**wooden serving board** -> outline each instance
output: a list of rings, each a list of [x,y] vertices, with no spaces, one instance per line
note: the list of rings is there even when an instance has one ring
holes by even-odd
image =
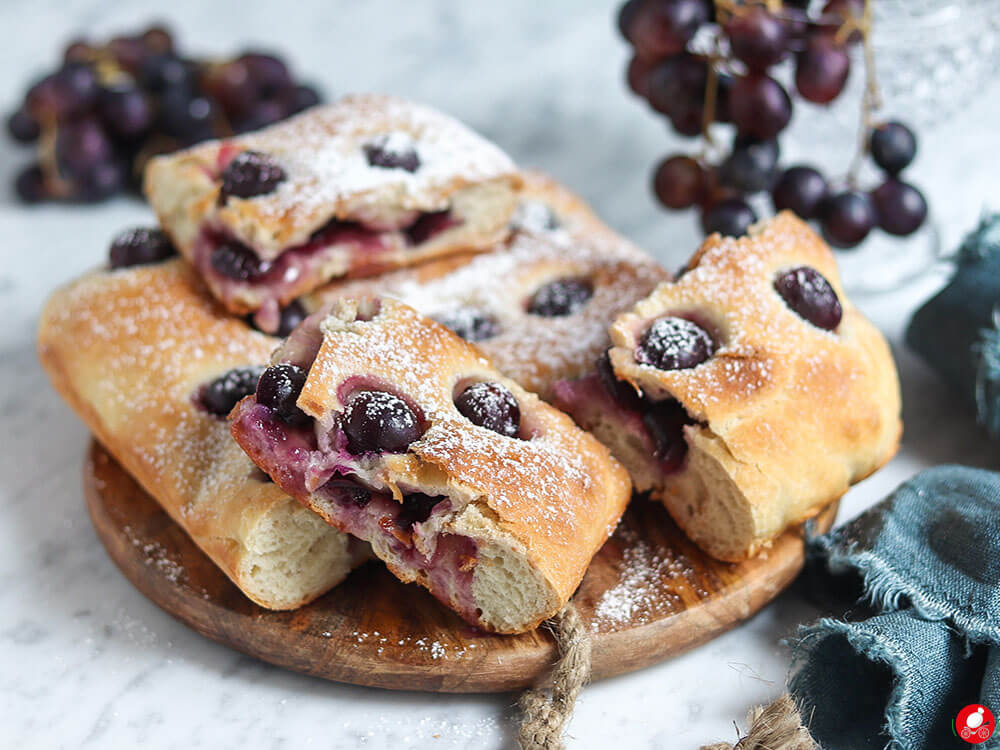
[[[95,440],[86,461],[84,481],[89,511],[98,535],[125,577],[161,608],[207,637],[273,664],[331,680],[385,688],[449,692],[494,692],[525,688],[544,676],[558,656],[554,641],[545,628],[517,636],[490,635],[467,625],[418,586],[401,584],[375,561],[355,571],[343,584],[308,606],[289,612],[271,612],[251,603]],[[574,599],[593,640],[593,679],[598,679],[643,668],[712,639],[758,611],[790,583],[803,565],[802,529],[790,530],[776,542],[767,557],[737,564],[719,562],[706,556],[681,533],[661,505],[639,499],[633,502],[618,529],[595,558]],[[819,530],[829,529],[837,512],[835,504],[817,518]]]

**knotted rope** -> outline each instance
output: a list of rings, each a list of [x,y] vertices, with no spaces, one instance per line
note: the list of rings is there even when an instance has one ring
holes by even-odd
[[[587,632],[577,611],[571,601],[553,620],[551,626],[560,655],[549,679],[549,685],[531,689],[522,694],[518,702],[522,715],[518,738],[521,750],[561,750],[564,746],[562,736],[566,725],[572,714],[576,699],[589,678],[591,666],[591,643]]]

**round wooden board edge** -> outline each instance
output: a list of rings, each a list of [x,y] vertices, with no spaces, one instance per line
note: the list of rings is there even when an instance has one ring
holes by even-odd
[[[137,542],[108,530],[112,522],[105,509],[106,501],[95,467],[99,457],[107,457],[114,465],[114,470],[129,475],[97,439],[91,439],[83,466],[84,494],[93,528],[114,563],[135,588],[168,614],[209,639],[276,666],[336,682],[388,689],[451,693],[490,693],[516,691],[533,685],[546,674],[559,655],[554,640],[543,626],[538,632],[544,642],[535,654],[517,650],[501,670],[478,674],[476,680],[436,681],[429,687],[425,669],[395,662],[389,672],[374,672],[369,661],[354,664],[351,658],[331,670],[328,662],[324,667],[306,668],[292,661],[284,650],[263,647],[246,633],[236,633],[223,621],[229,612],[211,600],[180,588],[165,573],[160,586],[151,583],[151,577],[140,573],[147,565],[140,560]],[[761,577],[756,586],[732,587],[723,594],[685,611],[626,628],[593,635],[591,682],[646,668],[688,651],[736,627],[766,606],[796,578],[804,562],[804,524],[785,531],[766,554],[746,563],[752,566],[748,576]],[[832,528],[839,505],[836,501],[814,517],[818,534]],[[260,617],[266,617],[270,611],[260,607]]]

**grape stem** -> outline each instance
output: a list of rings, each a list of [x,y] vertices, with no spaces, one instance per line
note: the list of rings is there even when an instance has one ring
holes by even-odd
[[[847,176],[847,182],[851,188],[857,188],[859,171],[869,150],[869,134],[876,122],[875,113],[882,107],[882,97],[878,86],[874,51],[871,39],[871,32],[873,24],[872,12],[873,0],[865,0],[862,17],[849,16],[838,30],[835,39],[842,43],[846,43],[847,38],[856,30],[862,35],[865,72],[865,86],[861,104],[858,143]]]

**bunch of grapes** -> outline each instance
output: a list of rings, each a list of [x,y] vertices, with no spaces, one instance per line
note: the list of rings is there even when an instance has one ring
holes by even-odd
[[[758,218],[747,197],[768,191],[775,210],[790,209],[805,219],[818,221],[827,240],[841,249],[858,245],[876,225],[897,236],[913,233],[926,219],[927,203],[918,189],[899,179],[899,172],[912,161],[917,148],[914,133],[899,121],[872,126],[864,150],[885,173],[885,181],[870,193],[858,189],[852,176],[838,186],[812,166],[803,164],[781,169],[778,137],[791,120],[793,98],[773,74],[777,65],[794,67],[794,93],[803,100],[824,106],[835,100],[844,89],[851,69],[850,45],[867,42],[868,17],[864,0],[828,0],[818,12],[810,13],[810,0],[629,0],[619,9],[619,31],[635,50],[627,70],[628,86],[657,112],[666,116],[677,134],[711,140],[710,126],[714,123],[732,124],[734,132],[728,152],[711,162],[706,156],[668,155],[654,171],[653,188],[662,205],[672,210],[699,207],[703,232],[739,236]]]
[[[271,124],[320,102],[316,89],[295,81],[284,61],[273,55],[251,50],[232,59],[217,61],[184,57],[177,51],[170,31],[155,25],[136,35],[118,36],[101,45],[80,39],[66,46],[60,68],[36,82],[28,90],[21,106],[7,118],[8,133],[19,143],[37,143],[37,162],[26,167],[16,178],[16,192],[27,203],[51,200],[87,202],[101,200],[126,189],[136,189],[147,159],[208,139],[249,131]]]

